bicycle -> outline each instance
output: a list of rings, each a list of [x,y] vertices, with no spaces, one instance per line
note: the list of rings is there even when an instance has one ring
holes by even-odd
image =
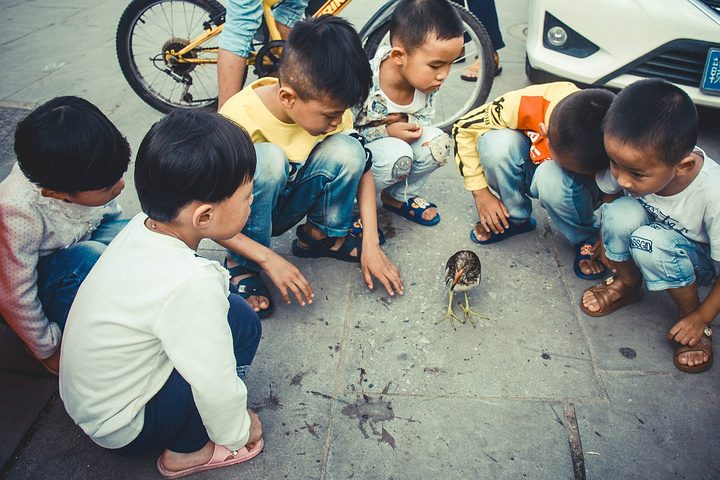
[[[225,18],[225,8],[215,0],[133,0],[126,8],[119,22],[116,38],[117,55],[122,72],[132,89],[150,106],[164,113],[177,108],[217,108],[217,36],[222,30]],[[485,101],[491,89],[494,77],[493,49],[485,28],[468,10],[452,2],[460,15],[466,30],[464,53],[454,64],[448,77],[435,97],[435,125],[448,131],[456,120]],[[263,0],[264,21],[253,42],[253,50],[248,58],[248,67],[253,66],[255,75],[259,77],[269,76],[277,70],[283,44],[272,14],[272,7],[280,0]],[[372,58],[380,45],[389,43],[389,18],[400,0],[389,0],[381,6],[359,32],[368,58]],[[336,15],[352,0],[311,0],[306,11],[307,16],[326,14]],[[477,55],[482,67],[477,82],[466,82],[460,79],[466,57],[472,62]]]

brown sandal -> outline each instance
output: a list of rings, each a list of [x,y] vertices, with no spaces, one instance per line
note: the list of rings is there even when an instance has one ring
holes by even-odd
[[[706,370],[713,364],[713,355],[711,339],[712,331],[710,327],[706,327],[703,333],[703,335],[695,346],[684,345],[680,345],[676,348],[673,360],[676,367],[683,372],[696,373]],[[708,361],[697,365],[691,366],[680,364],[678,358],[681,353],[701,351],[708,356]]]
[[[581,300],[580,306],[587,315],[594,317],[600,317],[611,313],[624,306],[640,301],[643,297],[642,280],[635,286],[628,285],[613,276],[609,278],[602,283],[586,289],[585,292],[589,291],[593,293],[600,307],[598,311],[590,311],[583,305]],[[618,293],[620,298],[613,299],[611,291]]]

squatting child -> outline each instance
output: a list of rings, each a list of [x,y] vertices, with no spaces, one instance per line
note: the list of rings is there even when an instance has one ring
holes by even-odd
[[[283,234],[306,216],[308,222],[297,227],[297,237],[292,246],[293,254],[300,257],[328,257],[360,263],[366,283],[373,288],[371,275],[379,279],[391,295],[403,289],[398,270],[380,249],[377,228],[376,197],[370,162],[360,141],[352,136],[340,133],[353,127],[349,107],[361,103],[367,97],[372,75],[358,35],[348,22],[338,17],[324,16],[296,23],[284,47],[278,79],[266,78],[251,84],[226,102],[219,112],[245,127],[253,140],[258,160],[254,189],[255,201],[249,220],[241,235],[222,245],[229,249],[227,262],[233,281],[262,318],[275,309],[271,296],[259,273],[264,269],[289,304],[288,288],[302,306],[312,301],[313,292],[308,282],[296,267],[269,249],[271,236]],[[358,202],[361,218],[370,232],[360,239],[348,233],[355,197]]]
[[[250,212],[255,156],[249,136],[239,127],[216,113],[178,110],[156,123],[141,142],[135,165],[135,184],[143,212],[135,216],[105,251],[80,288],[69,314],[61,354],[60,395],[70,416],[98,444],[118,454],[128,456],[141,455],[164,449],[156,464],[163,477],[172,478],[241,462],[257,455],[263,447],[261,426],[257,416],[247,409],[247,392],[243,380],[260,341],[261,327],[256,313],[229,283],[229,273],[218,263],[195,254],[201,239],[224,240],[239,234]]]
[[[384,208],[422,225],[434,225],[441,221],[436,206],[418,195],[432,172],[446,163],[452,156],[451,142],[447,134],[432,125],[434,115],[434,96],[448,75],[463,46],[463,23],[454,7],[445,0],[403,0],[398,5],[390,20],[390,46],[381,46],[371,62],[373,85],[367,100],[355,113],[355,127],[367,142],[366,146],[372,153],[372,167],[376,188],[381,191],[381,201]]]
[[[123,176],[130,162],[130,148],[125,138],[97,107],[82,98],[64,96],[48,101],[19,122],[15,134],[15,150],[18,162],[0,186],[0,315],[24,342],[28,351],[43,363],[48,370],[57,375],[62,333],[71,304],[80,285],[107,245],[127,222],[119,220],[123,214],[115,199],[125,187]]]
[[[491,244],[535,229],[537,223],[531,217],[531,198],[537,198],[575,250],[574,272],[581,279],[599,279],[606,271],[602,263],[592,259],[591,249],[598,238],[598,230],[594,210],[603,199],[594,177],[609,170],[609,162],[603,145],[602,120],[614,96],[611,92],[600,89],[579,90],[573,83],[557,82],[531,86],[505,94],[467,114],[454,125],[453,132],[457,165],[466,189],[472,192],[480,220],[471,232],[471,239],[478,244]]]
[[[617,189],[622,188],[628,195],[602,207],[601,256],[615,274],[602,284],[587,289],[582,296],[581,307],[590,316],[602,316],[641,299],[643,278],[649,291],[666,290],[678,308],[679,321],[669,330],[668,338],[677,342],[674,358],[674,365],[684,372],[698,372],[709,368],[713,360],[710,325],[720,311],[720,282],[716,281],[705,299],[700,301],[697,287],[717,279],[720,250],[720,167],[697,146],[698,116],[693,102],[683,90],[659,78],[637,81],[622,90],[612,104],[605,119],[604,139]]]

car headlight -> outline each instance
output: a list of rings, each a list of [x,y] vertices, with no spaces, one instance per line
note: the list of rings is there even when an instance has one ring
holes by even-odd
[[[543,46],[548,49],[579,58],[584,58],[589,56],[598,51],[599,47],[562,22],[547,11],[545,17],[544,27]]]

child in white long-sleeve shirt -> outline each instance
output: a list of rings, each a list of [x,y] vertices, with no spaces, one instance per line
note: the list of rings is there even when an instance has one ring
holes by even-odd
[[[15,136],[15,149],[18,161],[7,178],[0,184],[0,314],[26,345],[27,349],[52,373],[57,374],[62,331],[74,296],[81,283],[107,245],[127,222],[119,220],[122,213],[115,199],[124,188],[123,175],[130,161],[130,148],[124,137],[96,106],[79,97],[56,97],[36,109],[18,124]]]
[[[247,391],[243,380],[260,341],[261,327],[257,314],[229,283],[229,272],[216,262],[201,258],[195,253],[203,237],[222,242],[239,235],[250,213],[256,156],[249,136],[239,126],[217,114],[206,112],[173,112],[152,127],[139,148],[135,168],[135,182],[142,210],[110,244],[79,290],[69,314],[62,347],[60,375],[60,394],[71,417],[96,443],[120,455],[137,456],[164,449],[157,462],[158,471],[167,478],[176,478],[203,470],[232,465],[250,459],[263,449],[260,419],[247,409]]]

